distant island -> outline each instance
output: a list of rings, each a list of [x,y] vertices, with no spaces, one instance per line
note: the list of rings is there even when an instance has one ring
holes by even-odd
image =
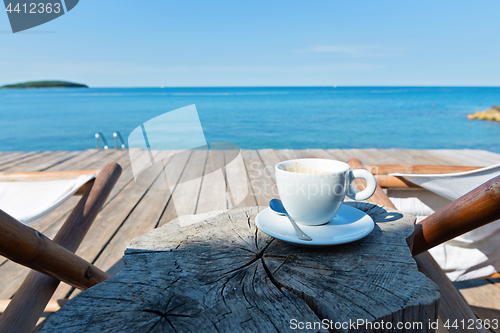
[[[87,85],[69,82],[63,81],[31,81],[33,82],[28,82],[16,84],[7,85],[0,87],[0,89],[18,89],[41,88],[88,88]]]

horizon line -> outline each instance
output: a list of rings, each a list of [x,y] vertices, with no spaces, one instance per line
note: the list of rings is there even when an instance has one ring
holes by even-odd
[[[99,88],[129,89],[130,88],[157,88],[161,89],[176,88],[500,88],[500,85],[496,86],[492,85],[422,85],[317,85],[299,85],[281,86],[277,85],[269,86],[264,85],[260,86],[255,85],[228,86],[224,85],[218,86],[88,86],[88,89]],[[67,88],[62,87],[58,88],[10,88],[4,90],[17,90],[36,89],[40,90],[49,89],[66,89],[71,90],[76,88],[69,87]]]

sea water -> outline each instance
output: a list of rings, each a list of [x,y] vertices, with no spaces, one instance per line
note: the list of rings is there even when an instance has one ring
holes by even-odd
[[[276,149],[335,148],[398,148],[421,149],[455,148],[484,149],[500,153],[500,123],[466,119],[467,114],[500,104],[500,88],[409,87],[253,87],[249,88],[121,88],[0,90],[0,151],[71,150],[81,150],[96,147],[94,134],[102,131],[110,146],[114,147],[112,133],[119,130],[125,140],[133,129],[152,118],[175,109],[195,103],[207,142],[232,142],[245,149],[272,148]]]

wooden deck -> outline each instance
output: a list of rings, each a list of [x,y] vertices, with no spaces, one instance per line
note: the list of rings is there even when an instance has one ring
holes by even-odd
[[[108,162],[115,161],[123,167],[122,175],[79,249],[77,254],[112,274],[117,274],[123,265],[121,259],[124,250],[130,240],[153,229],[161,226],[177,217],[177,211],[187,214],[201,213],[225,208],[225,192],[213,190],[211,179],[206,177],[182,187],[182,193],[187,198],[198,198],[173,204],[170,193],[152,191],[147,188],[141,188],[135,184],[127,150],[87,150],[76,152],[57,151],[53,152],[10,152],[0,153],[0,172],[58,171],[69,170],[100,169]],[[273,195],[275,188],[274,175],[264,172],[282,160],[307,157],[330,158],[346,161],[351,158],[358,158],[366,164],[411,164],[484,166],[500,163],[500,154],[479,150],[404,150],[350,149],[346,150],[334,149],[283,150],[263,149],[263,150],[242,150],[246,168],[241,171],[247,173],[250,186],[248,196],[239,206],[266,206]],[[491,280],[476,280],[457,283],[457,287],[479,317],[485,319],[500,318],[500,279]],[[0,299],[11,298],[29,270],[0,257]],[[176,165],[189,165],[194,167],[186,168],[178,167],[168,170],[170,177],[181,182],[185,179],[193,179],[193,175],[202,174],[204,169],[211,167],[205,151],[194,151]],[[49,237],[53,237],[79,198],[72,198],[36,223],[34,227]],[[55,299],[74,297],[79,291],[62,283],[54,295]]]

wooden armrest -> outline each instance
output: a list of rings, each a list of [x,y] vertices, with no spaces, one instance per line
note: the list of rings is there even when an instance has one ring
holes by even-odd
[[[433,247],[487,224],[500,219],[500,175],[490,180],[444,207],[417,224],[414,232],[408,239],[408,244],[412,250],[413,256],[419,254]]]
[[[109,275],[62,246],[52,241],[39,232],[25,225],[1,210],[0,211],[0,254],[15,262],[65,282],[77,288],[84,290],[109,278]]]

